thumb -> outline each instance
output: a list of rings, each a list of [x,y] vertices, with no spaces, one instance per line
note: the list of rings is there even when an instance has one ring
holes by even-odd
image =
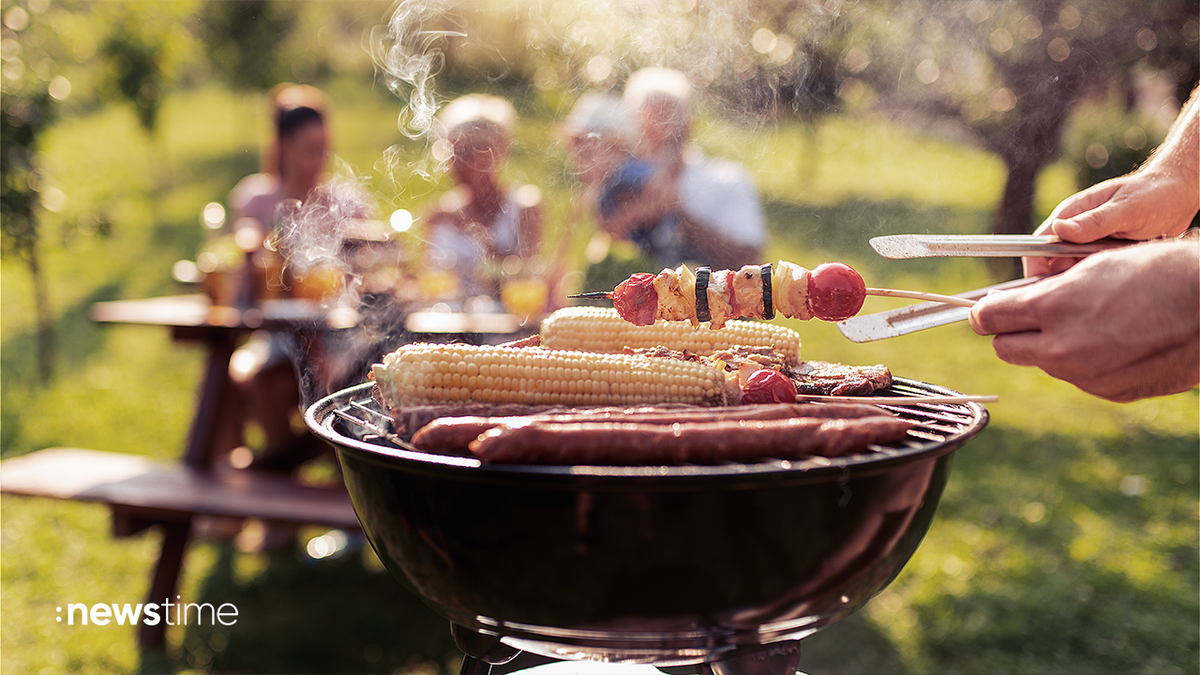
[[[1057,218],[1051,222],[1050,229],[1061,240],[1074,243],[1088,243],[1109,236],[1121,228],[1122,220],[1121,214],[1123,210],[1120,204],[1109,201],[1095,208],[1067,218]]]

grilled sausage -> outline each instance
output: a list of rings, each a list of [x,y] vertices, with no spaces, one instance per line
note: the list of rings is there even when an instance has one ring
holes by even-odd
[[[686,424],[722,420],[761,420],[795,418],[852,418],[887,415],[882,409],[870,405],[856,404],[767,404],[741,406],[723,409],[642,407],[636,408],[605,407],[567,412],[556,411],[517,416],[462,415],[442,417],[429,421],[414,434],[411,441],[415,447],[428,452],[457,454],[465,451],[469,443],[488,429],[505,424],[518,424],[524,420],[530,420],[561,423],[586,422],[626,422],[659,425]]]
[[[488,462],[569,465],[614,465],[705,464],[760,461],[769,458],[834,457],[862,450],[871,444],[894,443],[904,438],[911,424],[893,416],[880,415],[851,419],[790,418],[781,420],[723,421],[665,425],[624,422],[578,422],[566,423],[529,420],[495,427],[482,434],[468,446],[473,455]]]

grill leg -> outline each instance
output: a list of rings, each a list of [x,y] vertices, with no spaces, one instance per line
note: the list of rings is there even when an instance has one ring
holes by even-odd
[[[789,640],[758,646],[742,647],[725,654],[720,660],[705,664],[713,675],[797,675],[800,658],[800,640]]]
[[[504,664],[512,660],[521,653],[518,649],[509,646],[503,643],[498,637],[487,635],[451,622],[451,634],[456,644],[469,660],[478,661],[485,665],[494,664]],[[489,673],[490,669],[478,672]]]
[[[477,659],[469,655],[465,655],[460,671],[460,675],[490,675],[493,667],[485,661]]]

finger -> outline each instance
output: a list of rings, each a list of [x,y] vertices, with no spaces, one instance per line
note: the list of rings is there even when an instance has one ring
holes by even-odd
[[[1082,257],[1044,257],[1040,258],[1023,258],[1025,277],[1044,276],[1057,274],[1067,270],[1082,261]]]
[[[1068,218],[1059,218],[1052,221],[1050,227],[1053,234],[1063,241],[1078,243],[1088,243],[1116,233],[1126,224],[1127,219],[1123,212],[1127,210],[1122,203],[1108,202],[1095,208]]]
[[[1060,239],[1067,242],[1080,243],[1087,243],[1111,234],[1108,230],[1107,223],[1114,220],[1108,210],[1102,207],[1097,209],[1065,219],[1056,219],[1050,223],[1051,232]]]
[[[1117,183],[1110,182],[1093,186],[1080,192],[1072,199],[1067,200],[1067,207],[1057,214],[1059,218],[1071,218],[1086,212],[1094,210],[1112,201],[1119,188]]]
[[[1045,335],[1040,331],[1025,331],[996,335],[993,339],[993,347],[998,358],[1007,363],[1020,366],[1040,366],[1043,360],[1042,355],[1044,351]]]
[[[1050,273],[1050,265],[1053,258],[1039,257],[1026,257],[1022,259],[1024,277],[1044,276]]]
[[[1106,226],[1109,230],[1116,230],[1121,220],[1112,218],[1111,210],[1114,204],[1114,197],[1120,189],[1122,184],[1119,179],[1101,183],[1076,194],[1061,202],[1042,226],[1038,228],[1039,233],[1051,233],[1063,240],[1078,243],[1086,243],[1109,235],[1112,231],[1105,231]]]
[[[1119,188],[1119,183],[1114,181],[1107,181],[1095,185],[1076,193],[1060,202],[1052,212],[1047,222],[1059,219],[1068,219],[1096,208],[1109,201]]]
[[[1029,303],[1033,296],[1026,287],[1003,292],[992,292],[982,298],[973,306],[969,315],[969,322],[975,332],[982,335],[996,335],[1042,329],[1034,313],[1029,308]]]

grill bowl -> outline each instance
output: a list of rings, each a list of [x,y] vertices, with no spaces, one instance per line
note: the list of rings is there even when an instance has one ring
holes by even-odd
[[[470,458],[422,453],[367,434],[337,414],[357,404],[371,406],[369,383],[346,389],[317,402],[306,411],[306,425],[335,448],[353,505],[368,539],[389,570],[443,616],[459,626],[502,639],[507,645],[552,657],[669,664],[708,661],[731,649],[801,638],[857,610],[895,578],[925,536],[947,480],[954,450],[983,430],[989,416],[981,404],[903,404],[905,395],[959,395],[943,387],[898,378],[888,393],[897,396],[897,406],[885,406],[917,424],[906,442],[850,457],[704,466],[622,467],[487,465]]]

